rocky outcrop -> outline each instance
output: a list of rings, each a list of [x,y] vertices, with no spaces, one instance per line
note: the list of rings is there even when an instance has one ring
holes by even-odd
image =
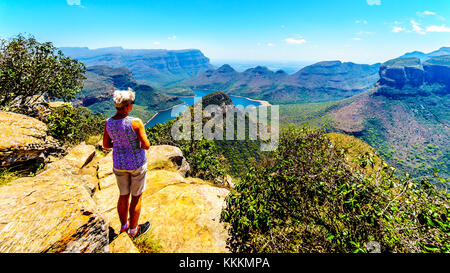
[[[47,165],[42,172],[33,177],[20,178],[0,187],[0,252],[98,252],[131,253],[154,251],[163,252],[226,252],[227,228],[220,221],[221,211],[229,190],[200,179],[186,177],[190,167],[179,148],[171,146],[152,146],[148,152],[148,161],[147,188],[144,192],[140,222],[150,221],[152,225],[151,230],[142,238],[134,242],[124,233],[119,235],[120,224],[116,208],[119,192],[113,172],[112,152],[106,151],[97,153],[94,146],[83,143],[68,150],[68,154],[62,159]],[[13,136],[30,142],[34,139],[25,139],[26,136]]]
[[[195,178],[186,178],[183,174],[188,167],[184,164],[185,160],[181,152],[177,147],[165,146],[152,146],[148,153],[148,163],[147,188],[143,196],[141,217],[140,222],[150,221],[152,226],[149,232],[144,238],[139,240],[138,249],[146,251],[150,248],[159,252],[226,252],[226,240],[228,236],[225,226],[220,221],[220,216],[224,200],[229,190]],[[116,206],[119,193],[113,174],[100,179],[99,183],[109,180],[114,181],[114,185],[103,188],[94,194],[94,199],[114,233],[119,234],[120,224],[116,210]],[[112,161],[99,159],[98,164],[98,170],[112,168]]]
[[[450,90],[450,56],[441,56],[439,57],[431,58],[422,64],[419,58],[407,58],[403,57],[389,61],[381,65],[379,73],[381,75],[377,85],[377,94],[393,98],[405,96],[426,96],[433,92],[439,94],[447,94]],[[424,88],[425,85],[432,86],[432,88]]]
[[[94,190],[95,181],[91,176],[82,174],[82,168],[92,160],[93,146],[83,144],[72,149],[65,158],[50,165],[41,173],[34,177],[22,178],[0,187],[0,252],[108,252],[108,225],[99,212],[96,204],[91,196]]]
[[[379,84],[384,85],[401,89],[406,85],[417,87],[422,85],[424,81],[424,71],[419,58],[400,58],[398,59],[391,60],[382,64],[379,71],[380,78]]]
[[[425,79],[428,84],[440,84],[445,85],[447,93],[450,93],[450,56],[444,56],[433,58],[427,61],[423,65],[425,72]]]
[[[8,112],[0,112],[0,123],[2,127],[0,131],[0,166],[8,166],[13,164],[25,162],[38,159],[43,162],[47,154],[59,147],[58,142],[51,137],[47,135],[47,126],[42,122],[34,118],[19,114]]]

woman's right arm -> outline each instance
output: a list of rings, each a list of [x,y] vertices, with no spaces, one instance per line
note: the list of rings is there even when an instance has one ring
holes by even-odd
[[[113,148],[113,145],[112,140],[109,135],[106,128],[106,122],[105,125],[103,139],[103,146],[105,149],[109,149]]]

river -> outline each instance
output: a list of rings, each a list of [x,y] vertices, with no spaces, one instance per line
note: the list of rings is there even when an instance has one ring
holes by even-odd
[[[194,105],[200,98],[212,93],[216,92],[218,91],[204,90],[194,90],[195,96],[191,97],[179,97],[184,103],[176,106],[168,110],[160,111],[146,124],[145,128],[150,128],[154,126],[159,123],[164,123],[178,116],[189,106]],[[247,98],[235,96],[230,95],[230,97],[236,107],[259,106],[263,104],[261,102],[252,100]]]

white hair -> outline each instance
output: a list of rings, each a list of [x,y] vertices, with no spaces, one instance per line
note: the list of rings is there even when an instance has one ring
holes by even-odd
[[[127,91],[122,91],[118,90],[114,92],[114,104],[117,109],[121,109],[125,107],[134,102],[135,98],[135,92],[134,92],[130,89]]]

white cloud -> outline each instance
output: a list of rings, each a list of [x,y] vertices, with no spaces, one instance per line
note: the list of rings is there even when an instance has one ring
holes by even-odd
[[[421,34],[425,34],[425,33],[421,27],[419,23],[413,20],[410,21],[410,22],[412,26],[414,32]]]
[[[392,30],[392,32],[396,33],[406,30],[404,28],[400,27],[394,27]]]
[[[361,31],[356,34],[358,35],[369,35],[373,34],[373,32]]]
[[[381,0],[366,0],[368,5],[372,5],[370,6],[375,5],[381,5]]]
[[[80,6],[81,4],[81,0],[67,0],[67,4],[71,6],[76,5],[76,6]]]
[[[306,43],[306,40],[304,39],[298,39],[290,38],[286,38],[284,41],[289,44],[301,44]]]
[[[268,43],[267,46],[272,47],[276,45],[272,43]]]
[[[360,38],[357,37],[353,38],[353,40],[358,41],[363,40]]]
[[[434,16],[443,21],[445,21],[445,18],[444,17],[439,15],[435,12],[430,11],[426,10],[422,12],[417,12],[417,15],[420,17],[430,16]]]
[[[369,23],[365,20],[356,20],[355,23],[358,24],[362,24],[360,23],[365,24]]]
[[[169,40],[175,39],[178,37],[175,35],[168,37]]]
[[[417,15],[421,17],[423,17],[427,15],[437,15],[435,14],[437,13],[433,12],[427,10],[422,12],[417,12]]]
[[[162,44],[158,41],[153,42],[154,45],[158,45]]]
[[[426,31],[429,32],[450,32],[450,27],[446,27],[444,24],[440,26],[431,26],[427,27]]]

